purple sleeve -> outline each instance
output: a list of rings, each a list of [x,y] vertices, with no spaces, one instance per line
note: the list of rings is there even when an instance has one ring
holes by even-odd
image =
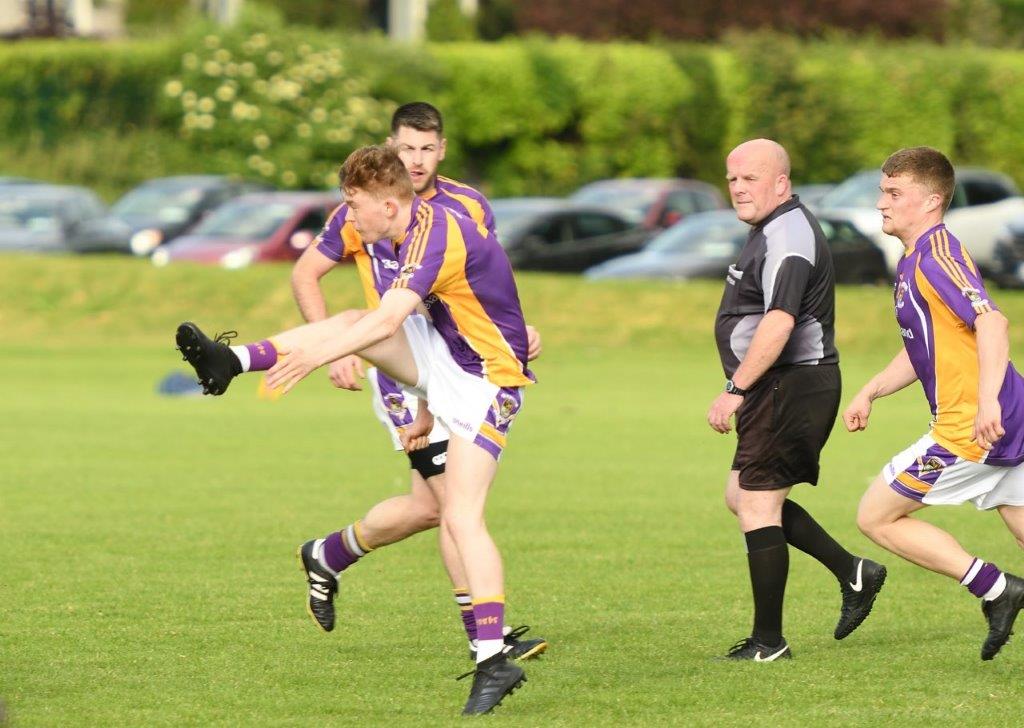
[[[998,309],[990,300],[982,281],[973,265],[968,265],[958,246],[952,246],[951,254],[931,256],[923,260],[920,269],[925,278],[935,290],[942,301],[954,314],[972,328],[978,315]]]
[[[339,261],[344,257],[345,247],[341,230],[346,218],[347,208],[343,203],[332,212],[322,230],[315,239],[316,246],[319,252],[334,261]]]
[[[414,227],[400,247],[399,273],[391,288],[406,288],[415,292],[424,299],[442,283],[441,279],[447,252],[447,230],[448,220],[446,215],[439,215],[431,220],[428,228],[426,223]]]
[[[480,203],[484,211],[484,225],[493,239],[497,240],[494,215],[493,211],[487,199],[482,194],[480,197]]]

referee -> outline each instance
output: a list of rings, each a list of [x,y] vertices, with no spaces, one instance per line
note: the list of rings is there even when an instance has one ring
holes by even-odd
[[[728,659],[766,661],[793,657],[782,631],[783,601],[789,566],[788,543],[809,554],[830,570],[840,583],[843,607],[833,636],[842,640],[865,620],[887,575],[884,566],[848,553],[803,508],[787,497],[794,484],[818,482],[820,453],[835,422],[841,395],[841,380],[834,338],[834,271],[830,252],[818,222],[791,192],[789,158],[784,148],[773,140],[757,139],[740,144],[726,157],[727,175],[731,199],[739,219],[752,227],[737,262],[730,266],[715,325],[716,340],[726,379],[724,391],[710,404],[708,423],[718,433],[729,433],[731,416],[736,415],[737,445],[726,487],[726,504],[736,516],[745,538],[754,602],[754,621],[751,635],[735,644],[726,655]]]

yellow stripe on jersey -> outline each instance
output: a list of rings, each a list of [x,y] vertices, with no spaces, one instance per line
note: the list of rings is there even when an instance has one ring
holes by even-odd
[[[954,280],[963,288],[970,288],[971,284],[959,263],[953,256],[951,250],[947,231],[944,229],[939,231],[941,235],[943,253],[955,274]]]
[[[971,331],[946,304],[918,266],[915,272],[915,281],[931,315],[933,343],[931,354],[935,384],[934,398],[936,409],[932,435],[936,442],[960,457],[977,462],[982,461],[985,451],[976,443],[971,442],[977,409],[978,374],[976,341]]]
[[[465,240],[452,213],[445,211],[447,226],[447,248],[445,258],[437,279],[438,283],[447,282],[444,292],[438,295],[448,305],[453,320],[459,332],[483,361],[483,375],[487,380],[500,386],[524,386],[533,382],[522,373],[522,367],[511,346],[488,315],[473,291],[465,275],[465,268],[467,253]]]
[[[413,240],[408,244],[409,248],[405,256],[405,266],[418,266],[422,261],[426,248],[426,243],[429,238],[433,222],[433,208],[427,204],[420,204],[416,214],[416,219],[413,231]],[[397,279],[396,287],[403,288],[408,288],[408,279],[400,273]]]
[[[377,308],[380,304],[380,295],[377,290],[373,268],[373,262],[371,258],[361,245],[359,250],[353,254],[354,261],[356,265],[366,302],[368,308]]]
[[[963,287],[957,276],[957,272],[951,264],[951,260],[945,253],[939,231],[929,236],[932,255],[933,258],[946,274],[958,287]]]

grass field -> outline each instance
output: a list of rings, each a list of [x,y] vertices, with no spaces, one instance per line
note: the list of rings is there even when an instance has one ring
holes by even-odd
[[[257,400],[255,378],[239,380],[225,398],[161,398],[154,390],[161,376],[183,366],[172,347],[173,327],[185,317],[213,328],[237,328],[244,342],[296,321],[284,267],[232,272],[186,267],[159,270],[131,259],[0,258],[0,610],[0,692],[13,726],[117,726],[439,725],[455,723],[469,684],[451,679],[468,668],[460,624],[430,533],[379,551],[346,573],[339,602],[340,626],[328,636],[316,630],[303,610],[304,584],[293,555],[297,543],[348,523],[384,496],[404,491],[407,471],[369,412],[368,396],[331,390],[325,376],[316,375],[278,403]],[[824,456],[822,488],[797,487],[794,496],[854,551],[886,562],[891,577],[867,623],[841,644],[830,637],[839,607],[839,589],[824,568],[793,550],[784,629],[797,659],[781,665],[725,664],[711,660],[750,631],[750,595],[742,540],[720,497],[734,440],[711,432],[703,415],[723,383],[710,332],[721,284],[596,286],[571,277],[522,276],[521,292],[529,319],[543,331],[546,348],[490,501],[489,524],[505,556],[511,624],[528,623],[552,643],[548,656],[528,667],[529,682],[491,719],[513,726],[644,725],[1015,725],[1023,709],[1024,643],[1014,640],[992,664],[978,660],[985,625],[975,600],[956,584],[886,556],[858,533],[852,520],[859,494],[889,456],[921,434],[928,421],[927,405],[916,387],[877,404],[872,428],[857,436],[836,430]],[[847,398],[899,347],[888,288],[864,288],[839,293],[839,340]],[[967,548],[1020,573],[1024,559],[996,516],[961,507],[927,514],[956,533]],[[1024,296],[995,292],[1015,326],[1014,351],[1021,353]],[[330,282],[337,307],[355,304],[354,279],[344,272]]]

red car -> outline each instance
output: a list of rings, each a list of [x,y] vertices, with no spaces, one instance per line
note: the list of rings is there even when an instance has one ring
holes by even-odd
[[[221,205],[191,231],[154,251],[151,257],[154,264],[160,266],[176,261],[188,261],[215,264],[234,269],[258,262],[294,260],[300,256],[322,229],[330,212],[340,204],[340,194],[336,192],[268,192],[243,195]]]
[[[634,224],[645,229],[654,231],[669,227],[690,214],[725,208],[726,204],[722,195],[715,186],[701,181],[679,178],[620,178],[597,181],[583,186],[570,196],[572,201],[613,209],[624,215]]]

